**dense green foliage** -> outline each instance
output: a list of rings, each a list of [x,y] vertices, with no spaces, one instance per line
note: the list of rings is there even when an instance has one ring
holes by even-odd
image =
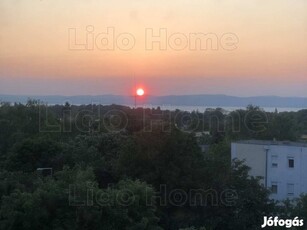
[[[162,111],[158,109],[131,109],[127,107],[91,105],[77,106],[66,105],[46,106],[30,100],[26,105],[19,104],[11,105],[2,102],[0,109],[0,195],[1,199],[0,214],[0,229],[121,229],[224,229],[259,229],[263,215],[277,212],[283,215],[302,216],[307,218],[307,200],[305,196],[294,205],[290,203],[282,208],[269,201],[269,192],[258,184],[260,178],[249,178],[248,173],[249,169],[241,162],[230,160],[230,141],[238,139],[261,139],[296,140],[307,131],[307,110],[283,113],[267,113],[256,107],[250,107],[227,114],[220,109],[209,110],[204,113],[175,111]],[[52,173],[44,176],[37,168],[52,168]],[[197,131],[209,131],[211,135],[205,135],[200,138],[194,137]],[[207,144],[211,147],[205,155],[201,150],[199,144]]]

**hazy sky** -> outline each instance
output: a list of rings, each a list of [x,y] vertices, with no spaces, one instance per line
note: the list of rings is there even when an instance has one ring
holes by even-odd
[[[307,0],[178,0],[174,1],[156,0],[116,0],[110,1],[90,0],[0,0],[0,94],[59,94],[63,95],[106,94],[131,94],[134,84],[143,86],[148,94],[157,95],[180,94],[224,94],[244,96],[263,95],[298,96],[307,96]]]

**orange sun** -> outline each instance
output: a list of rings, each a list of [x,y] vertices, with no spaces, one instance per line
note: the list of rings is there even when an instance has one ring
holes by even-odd
[[[143,96],[144,94],[144,90],[142,88],[138,88],[140,89],[137,89],[136,94],[139,96]]]

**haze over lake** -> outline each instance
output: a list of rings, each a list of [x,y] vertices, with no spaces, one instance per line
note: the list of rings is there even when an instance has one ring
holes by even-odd
[[[154,108],[159,106],[161,109],[174,110],[178,109],[188,111],[198,110],[200,113],[210,108],[222,108],[228,111],[232,111],[238,109],[243,109],[250,105],[258,106],[262,108],[266,111],[275,111],[276,108],[279,112],[288,111],[296,111],[307,108],[307,98],[297,97],[257,96],[259,97],[239,97],[224,95],[180,95],[158,96],[137,96],[107,95],[102,95],[92,96],[88,95],[66,96],[55,95],[51,96],[25,95],[0,95],[0,101],[14,103],[25,103],[30,99],[38,100],[42,103],[46,103],[50,105],[70,103],[75,105],[88,104],[97,104],[108,105],[113,104],[124,105],[132,107],[139,107]]]

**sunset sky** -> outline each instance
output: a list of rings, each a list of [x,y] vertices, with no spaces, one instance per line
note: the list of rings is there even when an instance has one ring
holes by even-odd
[[[0,0],[0,94],[63,95],[73,95],[130,94],[134,84],[144,86],[146,93],[153,95],[222,94],[241,96],[272,95],[285,96],[307,96],[307,0],[178,0],[174,1],[156,0],[116,0],[110,1],[90,0]],[[208,43],[196,43],[189,35],[199,33],[206,35]],[[150,31],[157,37],[160,33],[160,38],[152,38]],[[160,31],[166,31],[166,41],[164,34]]]

